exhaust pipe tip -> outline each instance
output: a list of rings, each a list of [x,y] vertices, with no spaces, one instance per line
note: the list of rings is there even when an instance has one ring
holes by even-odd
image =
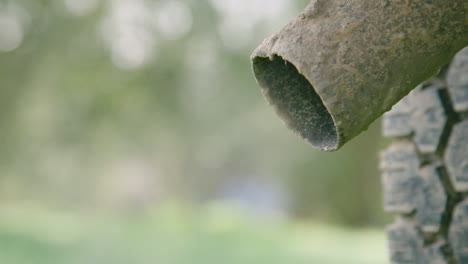
[[[251,58],[253,70],[264,95],[287,126],[314,146],[324,151],[334,151],[359,134],[367,129],[369,125],[418,85],[438,71],[440,67],[448,63],[455,54],[468,44],[468,31],[465,25],[466,0],[436,1],[415,1],[406,3],[402,1],[346,0],[313,0],[302,12],[279,31],[268,38],[254,51]]]

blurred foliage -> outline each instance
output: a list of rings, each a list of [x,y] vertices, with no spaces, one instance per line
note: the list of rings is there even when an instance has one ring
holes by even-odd
[[[349,225],[380,225],[386,220],[381,212],[380,179],[377,169],[377,154],[382,145],[377,124],[337,153],[323,153],[313,149],[286,129],[263,99],[250,70],[249,53],[264,37],[284,24],[308,2],[277,0],[273,1],[249,0],[113,0],[0,0],[0,181],[0,198],[4,201],[35,200],[67,207],[114,208],[147,208],[166,200],[175,199],[195,204],[216,199],[228,198],[247,205],[258,203],[260,207],[299,217],[313,217],[320,220]],[[37,243],[28,235],[17,237],[19,243]],[[83,242],[77,242],[71,247],[81,247]]]
[[[317,224],[284,224],[260,221],[247,217],[240,211],[218,204],[211,204],[195,211],[172,204],[167,204],[157,210],[131,216],[105,213],[79,214],[48,209],[44,211],[30,206],[1,206],[0,223],[0,258],[4,263],[27,264],[57,264],[61,263],[74,264],[103,263],[123,264],[134,263],[181,264],[215,264],[219,263],[234,264],[256,264],[260,263],[277,264],[304,264],[309,263],[332,264],[384,264],[386,257],[385,240],[382,232],[371,230],[353,230],[339,229]]]

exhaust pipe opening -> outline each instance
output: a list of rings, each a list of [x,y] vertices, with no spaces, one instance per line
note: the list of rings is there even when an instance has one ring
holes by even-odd
[[[253,58],[253,70],[260,86],[265,97],[274,108],[276,112],[289,128],[316,147],[326,151],[332,151],[337,149],[339,145],[339,139],[336,127],[331,115],[325,106],[322,100],[315,90],[313,86],[297,69],[293,64],[279,56],[275,54],[271,57],[264,57],[258,56]]]

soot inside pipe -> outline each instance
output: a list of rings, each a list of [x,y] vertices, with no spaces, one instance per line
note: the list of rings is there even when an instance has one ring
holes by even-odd
[[[298,71],[294,65],[275,54],[272,58],[268,57],[257,57],[253,58],[253,69],[259,84],[262,88],[264,96],[274,107],[277,113],[286,124],[291,129],[314,146],[327,151],[336,150],[339,141],[335,125],[331,116],[327,109],[309,81],[301,74]]]

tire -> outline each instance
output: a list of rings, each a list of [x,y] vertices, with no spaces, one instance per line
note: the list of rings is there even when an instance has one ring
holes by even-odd
[[[456,55],[451,64],[441,69],[436,76],[420,85],[383,116],[383,136],[395,138],[392,144],[381,153],[381,164],[385,211],[396,214],[396,221],[387,228],[391,264],[468,264],[468,46]]]

